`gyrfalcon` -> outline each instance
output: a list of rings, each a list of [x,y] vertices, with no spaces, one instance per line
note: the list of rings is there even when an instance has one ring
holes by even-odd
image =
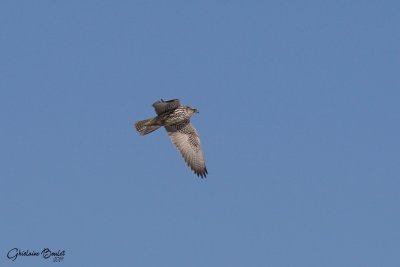
[[[157,115],[156,117],[136,122],[135,125],[136,130],[142,135],[148,134],[156,130],[161,127],[165,127],[166,130],[170,138],[180,152],[185,161],[198,177],[205,178],[208,173],[205,164],[205,162],[199,136],[196,130],[190,122],[190,117],[199,111],[197,109],[187,106],[181,105],[179,100],[175,99],[166,101],[161,100],[154,103],[153,106]]]

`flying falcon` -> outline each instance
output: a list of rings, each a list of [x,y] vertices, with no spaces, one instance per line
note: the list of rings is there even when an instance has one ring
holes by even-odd
[[[157,115],[156,117],[136,122],[135,125],[136,130],[142,135],[148,134],[156,130],[161,127],[165,127],[166,130],[170,138],[180,152],[185,161],[198,177],[205,178],[208,173],[206,167],[198,133],[189,120],[194,113],[198,113],[197,109],[187,106],[181,105],[179,100],[175,99],[166,101],[162,100],[154,103],[153,106]]]

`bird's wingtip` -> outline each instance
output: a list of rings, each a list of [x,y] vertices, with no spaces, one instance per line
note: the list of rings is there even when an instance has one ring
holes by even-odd
[[[206,167],[205,169],[200,172],[196,172],[196,175],[201,178],[203,178],[201,179],[207,178],[208,172]]]

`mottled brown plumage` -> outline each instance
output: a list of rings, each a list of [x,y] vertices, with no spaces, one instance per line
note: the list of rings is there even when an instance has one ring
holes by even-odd
[[[185,161],[188,165],[195,173],[199,177],[204,178],[208,173],[205,164],[203,153],[200,142],[200,139],[196,130],[190,122],[190,118],[194,113],[198,113],[197,110],[188,106],[181,105],[178,99],[176,99],[165,101],[161,99],[161,101],[157,101],[153,105],[157,115],[156,117],[136,122],[135,125],[136,130],[142,135],[145,135],[154,131],[164,126],[170,138],[180,152]]]

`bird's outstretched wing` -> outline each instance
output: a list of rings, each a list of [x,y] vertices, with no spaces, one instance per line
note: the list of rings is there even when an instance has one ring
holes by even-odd
[[[199,137],[196,130],[192,125],[189,120],[186,120],[181,123],[169,126],[165,126],[169,136],[180,152],[182,156],[191,169],[195,172],[196,175],[202,178],[206,177],[208,173],[205,164],[203,153],[201,146]]]
[[[165,101],[162,98],[161,100],[154,103],[153,102],[153,106],[157,114],[158,115],[163,113],[167,111],[173,110],[181,106],[180,101],[177,99],[176,99]]]

